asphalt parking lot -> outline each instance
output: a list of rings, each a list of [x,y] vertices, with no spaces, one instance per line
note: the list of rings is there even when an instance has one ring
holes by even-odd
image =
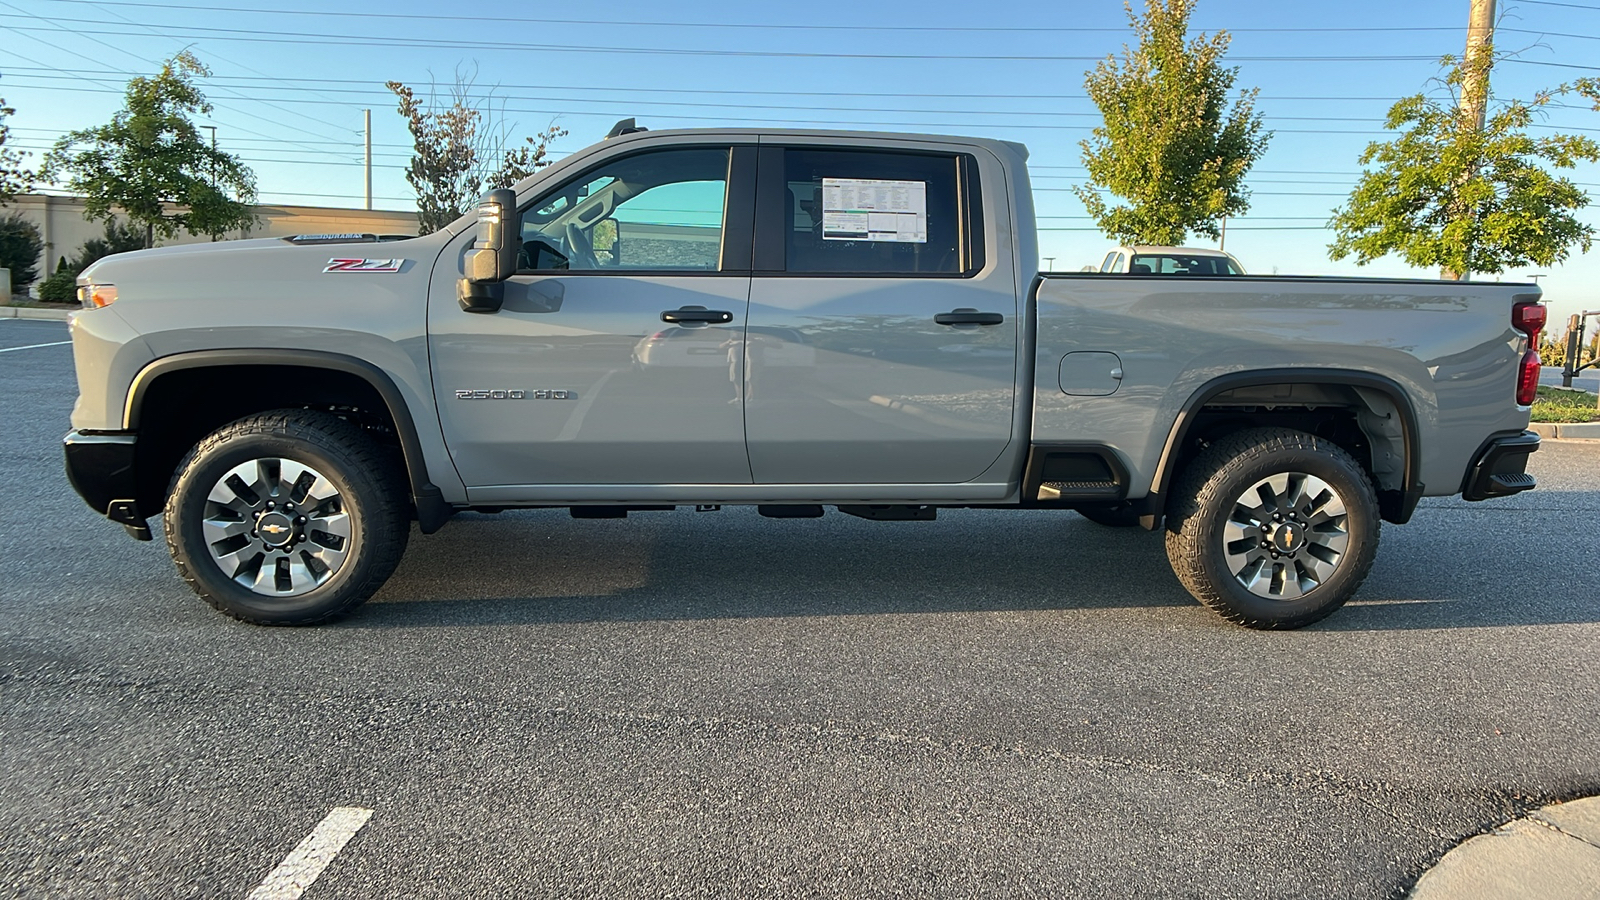
[[[336,807],[373,811],[306,898],[547,896],[1396,897],[1457,842],[1550,801],[1600,792],[1600,442],[1550,442],[1533,460],[1542,489],[1492,504],[1429,499],[1409,526],[1386,528],[1375,568],[1357,601],[1317,627],[1279,635],[1231,628],[1189,599],[1168,570],[1158,535],[1103,529],[1071,514],[960,511],[930,523],[761,519],[752,511],[640,513],[627,520],[572,521],[562,510],[462,516],[433,537],[416,536],[395,578],[348,621],[315,629],[263,629],[229,621],[187,592],[158,543],[136,543],[82,505],[61,474],[59,443],[76,389],[63,324],[0,319],[0,772],[0,897],[245,897]]]

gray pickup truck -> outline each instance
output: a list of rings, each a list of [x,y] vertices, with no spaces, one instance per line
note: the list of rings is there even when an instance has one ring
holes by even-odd
[[[458,511],[565,506],[576,519],[622,517],[633,511],[751,505],[773,519],[843,513],[883,521],[932,520],[940,508],[1075,510],[1102,525],[1164,529],[1170,565],[1190,592],[1231,621],[1254,628],[1297,628],[1329,614],[1353,595],[1374,562],[1381,522],[1406,523],[1422,496],[1501,497],[1534,487],[1524,463],[1540,442],[1526,427],[1539,365],[1534,340],[1545,319],[1537,286],[1338,278],[1040,275],[1025,147],[995,140],[875,133],[721,130],[642,132],[619,128],[612,137],[484,199],[478,212],[423,238],[329,235],[171,247],[109,257],[84,272],[72,332],[80,392],[64,447],[69,478],[88,504],[145,541],[158,511],[179,573],[219,611],[258,624],[313,624],[345,614],[374,593],[394,571],[415,522],[427,535]]]

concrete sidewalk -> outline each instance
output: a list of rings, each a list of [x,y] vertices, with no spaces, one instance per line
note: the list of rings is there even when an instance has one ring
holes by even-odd
[[[1593,797],[1547,806],[1484,835],[1467,840],[1444,857],[1422,876],[1409,896],[1413,900],[1581,900],[1600,898],[1600,797]]]

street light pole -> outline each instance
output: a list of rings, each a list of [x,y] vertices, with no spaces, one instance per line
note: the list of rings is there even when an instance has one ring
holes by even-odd
[[[215,154],[217,149],[216,126],[206,125],[201,127],[210,131],[210,147],[213,154],[210,164],[211,176],[213,187],[217,180],[217,174]],[[211,237],[212,242],[217,242],[219,237],[217,234],[212,234]]]
[[[372,136],[371,109],[364,109],[365,159],[365,209],[370,211],[373,207],[372,184]]]

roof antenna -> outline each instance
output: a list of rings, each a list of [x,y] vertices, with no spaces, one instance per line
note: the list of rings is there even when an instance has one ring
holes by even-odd
[[[648,131],[647,128],[636,126],[635,119],[631,117],[617,122],[606,136],[608,140],[613,138],[635,133]]]

